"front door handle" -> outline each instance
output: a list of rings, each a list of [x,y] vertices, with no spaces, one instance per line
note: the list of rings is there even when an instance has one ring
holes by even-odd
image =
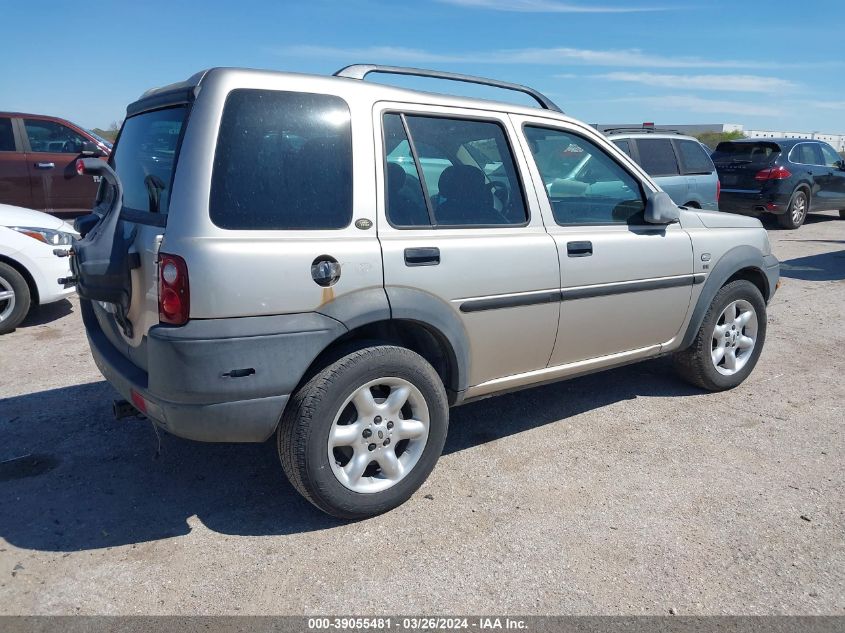
[[[53,162],[37,162],[36,164],[35,162],[35,167],[39,169],[51,169],[55,167],[55,163]]]
[[[567,251],[568,257],[580,257],[591,256],[593,253],[593,247],[591,241],[576,241],[567,243]]]
[[[418,247],[416,248],[406,248],[404,251],[404,258],[406,266],[412,267],[417,266],[431,266],[440,264],[440,252],[438,247]]]

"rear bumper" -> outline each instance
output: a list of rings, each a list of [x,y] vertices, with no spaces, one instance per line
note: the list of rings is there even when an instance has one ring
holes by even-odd
[[[105,334],[90,302],[82,299],[81,310],[94,360],[102,374],[124,398],[131,401],[133,391],[147,402],[147,416],[171,434],[194,440],[213,442],[262,442],[274,432],[289,397],[314,358],[333,340],[347,330],[338,321],[315,313],[232,319],[196,320],[178,328],[163,326],[151,328],[146,341],[147,371],[134,364],[116,348]]]
[[[780,216],[786,212],[790,198],[790,194],[786,193],[743,190],[722,189],[719,201],[719,211],[747,214],[772,213]]]

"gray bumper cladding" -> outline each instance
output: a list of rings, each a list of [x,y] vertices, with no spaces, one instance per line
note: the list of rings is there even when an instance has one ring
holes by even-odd
[[[214,442],[260,442],[268,438],[274,431],[288,398],[313,360],[333,340],[345,332],[346,328],[336,320],[314,313],[228,319],[195,320],[182,327],[156,326],[149,331],[147,343],[147,373],[138,367],[116,349],[104,334],[89,302],[81,301],[82,313],[94,359],[103,376],[129,401],[133,389],[154,405],[148,412],[159,425],[175,435],[195,440]]]

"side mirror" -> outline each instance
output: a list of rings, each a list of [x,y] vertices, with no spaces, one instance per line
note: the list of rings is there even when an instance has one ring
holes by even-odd
[[[647,200],[644,215],[645,221],[650,224],[666,225],[678,222],[680,215],[678,206],[675,204],[667,193],[661,191],[650,194]]]
[[[105,155],[98,145],[90,141],[84,141],[81,148],[80,153],[82,156],[91,157],[101,157]]]

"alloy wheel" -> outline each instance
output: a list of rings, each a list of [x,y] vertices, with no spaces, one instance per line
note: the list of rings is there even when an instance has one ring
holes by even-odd
[[[742,370],[752,356],[756,343],[758,331],[758,320],[756,312],[753,307],[748,301],[740,299],[729,303],[722,312],[713,331],[711,350],[711,358],[715,368],[720,373],[727,376],[733,375]]]
[[[2,277],[0,277],[0,322],[4,321],[10,317],[14,311],[16,303],[16,298],[14,289],[10,283]]]

